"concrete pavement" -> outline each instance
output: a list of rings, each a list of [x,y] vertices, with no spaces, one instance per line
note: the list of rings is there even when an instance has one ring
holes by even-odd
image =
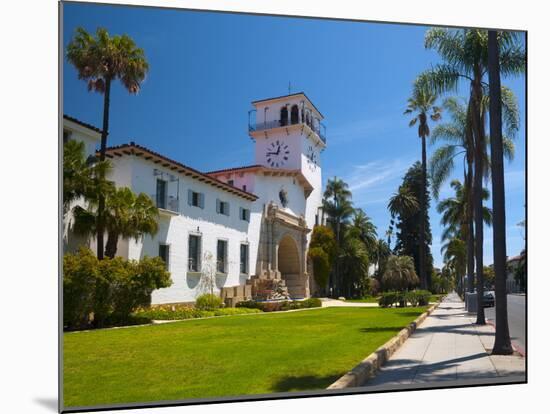
[[[392,356],[376,377],[370,380],[363,387],[366,391],[382,389],[426,387],[447,385],[491,382],[521,382],[525,376],[525,359],[519,355],[505,356],[490,356],[494,338],[494,329],[491,325],[481,326],[475,325],[475,315],[468,315],[464,310],[463,303],[456,294],[450,294],[441,304],[417,329],[409,339]]]

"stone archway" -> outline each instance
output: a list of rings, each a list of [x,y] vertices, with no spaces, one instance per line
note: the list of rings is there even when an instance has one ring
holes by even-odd
[[[291,298],[301,298],[305,296],[305,281],[302,275],[300,252],[297,243],[290,235],[286,234],[280,239],[277,250],[277,258],[278,270],[288,289],[289,294]]]

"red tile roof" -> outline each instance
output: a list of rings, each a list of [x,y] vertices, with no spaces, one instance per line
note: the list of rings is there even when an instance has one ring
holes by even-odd
[[[261,165],[257,164],[256,165],[252,165],[237,167],[232,167],[224,169],[217,170],[206,172],[205,174],[211,175],[216,174],[234,172],[246,170],[254,169],[262,167]]]
[[[102,133],[102,130],[92,125],[79,120],[64,113],[63,118],[78,124],[84,127],[99,133]]]
[[[258,197],[254,194],[240,189],[223,182],[211,176],[179,162],[168,158],[161,154],[140,145],[130,142],[131,143],[106,148],[106,155],[110,157],[118,156],[131,155],[142,156],[146,159],[181,173],[230,193],[237,195],[250,201],[255,201]]]

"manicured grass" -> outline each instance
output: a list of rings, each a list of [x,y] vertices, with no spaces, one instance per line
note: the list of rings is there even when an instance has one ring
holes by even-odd
[[[160,325],[68,333],[64,334],[64,395],[66,407],[87,406],[103,404],[157,401],[204,397],[232,396],[325,388],[394,335],[423,312],[425,308],[327,308],[284,313],[267,313],[207,319],[197,319]]]

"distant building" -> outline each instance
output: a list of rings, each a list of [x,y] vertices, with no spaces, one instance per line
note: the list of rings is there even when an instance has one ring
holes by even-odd
[[[507,259],[507,272],[506,285],[507,293],[523,293],[521,284],[517,281],[515,277],[517,269],[520,264],[522,260],[522,255],[511,257]]]
[[[255,159],[252,165],[201,172],[134,142],[107,148],[107,156],[113,166],[110,178],[119,187],[128,187],[136,193],[147,193],[160,210],[159,231],[154,237],[147,236],[140,240],[119,240],[117,255],[129,259],[139,259],[145,256],[159,256],[164,259],[171,274],[173,286],[153,292],[152,298],[153,304],[191,302],[199,295],[199,282],[205,253],[210,252],[216,260],[216,285],[223,298],[230,300],[248,298],[255,287],[263,281],[277,281],[292,298],[308,298],[315,287],[312,272],[307,263],[307,251],[313,226],[321,222],[322,184],[320,155],[326,146],[322,115],[303,92],[289,95],[252,102],[253,108],[250,112],[249,135],[255,146]],[[101,136],[98,129],[69,117],[64,116],[64,139],[77,139],[86,142],[87,155],[92,155]],[[72,250],[83,241],[72,236],[67,230],[65,236],[67,250]],[[188,145],[201,145],[190,141]]]

